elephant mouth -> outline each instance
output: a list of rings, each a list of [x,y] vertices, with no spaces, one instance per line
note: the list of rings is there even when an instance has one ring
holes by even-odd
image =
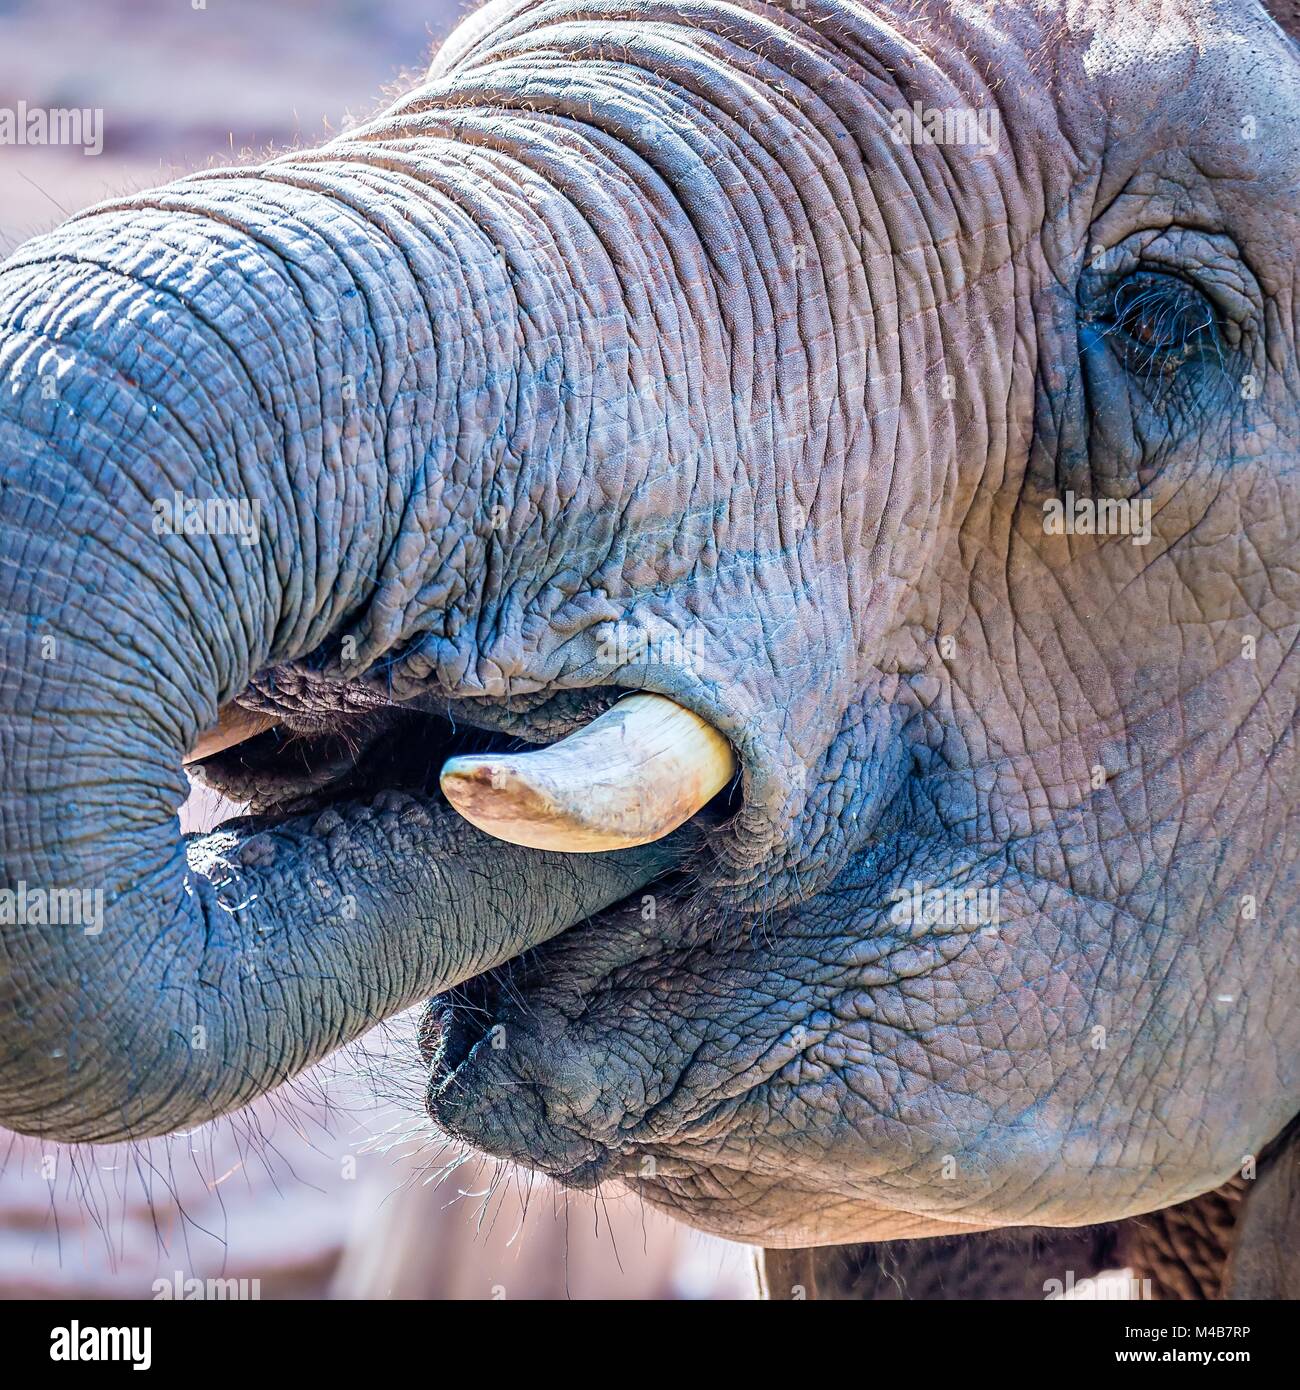
[[[731,746],[704,721],[663,697],[605,689],[578,693],[549,707],[539,704],[509,730],[470,725],[459,716],[378,703],[342,714],[296,709],[188,765],[194,778],[246,807],[251,816],[221,828],[254,849],[286,822],[302,822],[329,838],[365,804],[403,817],[412,803],[423,803],[421,814],[447,831],[420,842],[393,841],[376,893],[410,903],[421,856],[433,855],[435,884],[452,880],[464,886],[443,895],[458,908],[440,919],[439,931],[456,932],[460,915],[475,916],[464,893],[512,877],[506,910],[484,909],[496,939],[474,959],[474,969],[437,972],[447,983],[420,991],[430,1002],[420,1037],[430,1080],[424,1107],[445,1134],[467,1136],[473,1128],[457,1107],[478,1094],[485,1032],[510,981],[548,977],[557,957],[534,949],[545,941],[572,937],[576,954],[597,963],[605,936],[642,912],[641,890],[671,893],[699,856],[704,840],[729,818],[740,795]],[[583,898],[583,909],[541,936],[527,927],[529,896],[545,907],[547,888],[538,860],[559,868],[561,880],[582,878],[582,857],[660,841],[666,844],[608,895]],[[611,1158],[599,1145],[584,1140],[554,1157],[553,1174],[572,1184],[598,1178]],[[339,898],[332,892],[318,899],[327,917]],[[499,862],[481,831],[501,842]],[[534,740],[542,734],[562,734],[545,744]]]
[[[260,814],[299,814],[341,800],[390,791],[439,797],[486,834],[512,844],[559,853],[594,853],[630,848],[662,839],[701,811],[736,780],[737,762],[728,742],[702,719],[664,696],[625,692],[594,718],[553,743],[529,746],[525,738],[458,722],[435,713],[388,705],[345,717],[314,715],[283,721],[265,712],[227,705],[216,728],[202,737],[187,762],[196,779]]]

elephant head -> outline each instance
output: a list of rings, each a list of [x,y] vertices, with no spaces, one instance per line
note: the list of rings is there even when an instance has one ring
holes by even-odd
[[[376,1021],[436,992],[422,1025],[430,1114],[454,1136],[578,1186],[614,1178],[701,1228],[777,1247],[1114,1220],[1204,1193],[1235,1173],[1300,1111],[1296,834],[1300,488],[1295,247],[1300,229],[1300,72],[1294,8],[1231,0],[1041,5],[855,0],[496,0],[459,27],[416,91],[323,149],[182,180],[96,209],[20,249],[0,270],[0,858],[11,914],[0,941],[0,1121],[55,1138],[108,1140],[188,1126],[246,1102]],[[201,775],[255,812],[188,846],[177,831],[184,754],[197,748]]]

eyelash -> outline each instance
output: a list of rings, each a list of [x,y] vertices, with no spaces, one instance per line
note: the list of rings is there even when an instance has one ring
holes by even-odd
[[[1146,375],[1170,374],[1208,349],[1218,350],[1218,327],[1212,307],[1193,287],[1169,275],[1140,274],[1128,277],[1115,287],[1099,317],[1105,338],[1116,335],[1127,366]]]

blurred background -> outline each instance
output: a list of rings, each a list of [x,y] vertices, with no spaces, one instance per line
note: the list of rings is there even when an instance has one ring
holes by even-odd
[[[481,1161],[442,1144],[420,1119],[421,1084],[407,1017],[237,1117],[188,1135],[130,1148],[72,1149],[0,1133],[0,1296],[208,1297],[699,1298],[754,1297],[753,1252],[696,1234],[612,1190],[595,1199],[565,1194],[532,1175]],[[0,144],[0,256],[95,201],[200,169],[320,141],[368,114],[417,76],[433,49],[472,5],[438,0],[63,0],[0,0],[0,111],[71,108],[102,112],[102,151],[90,156],[79,146]],[[196,796],[186,809],[186,829],[203,829],[222,817],[219,806]]]

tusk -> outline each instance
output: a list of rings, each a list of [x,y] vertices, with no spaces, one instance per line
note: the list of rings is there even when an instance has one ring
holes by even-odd
[[[271,716],[246,709],[230,702],[219,711],[217,725],[201,734],[193,748],[183,759],[184,764],[194,763],[254,737],[276,726],[279,721]]]
[[[731,781],[737,766],[730,744],[704,720],[661,695],[637,694],[624,699],[583,728],[550,747],[520,754],[465,755],[451,758],[441,771],[441,787],[451,805],[468,821],[497,839],[532,848],[565,852],[596,852],[628,848],[658,840],[685,822]]]

